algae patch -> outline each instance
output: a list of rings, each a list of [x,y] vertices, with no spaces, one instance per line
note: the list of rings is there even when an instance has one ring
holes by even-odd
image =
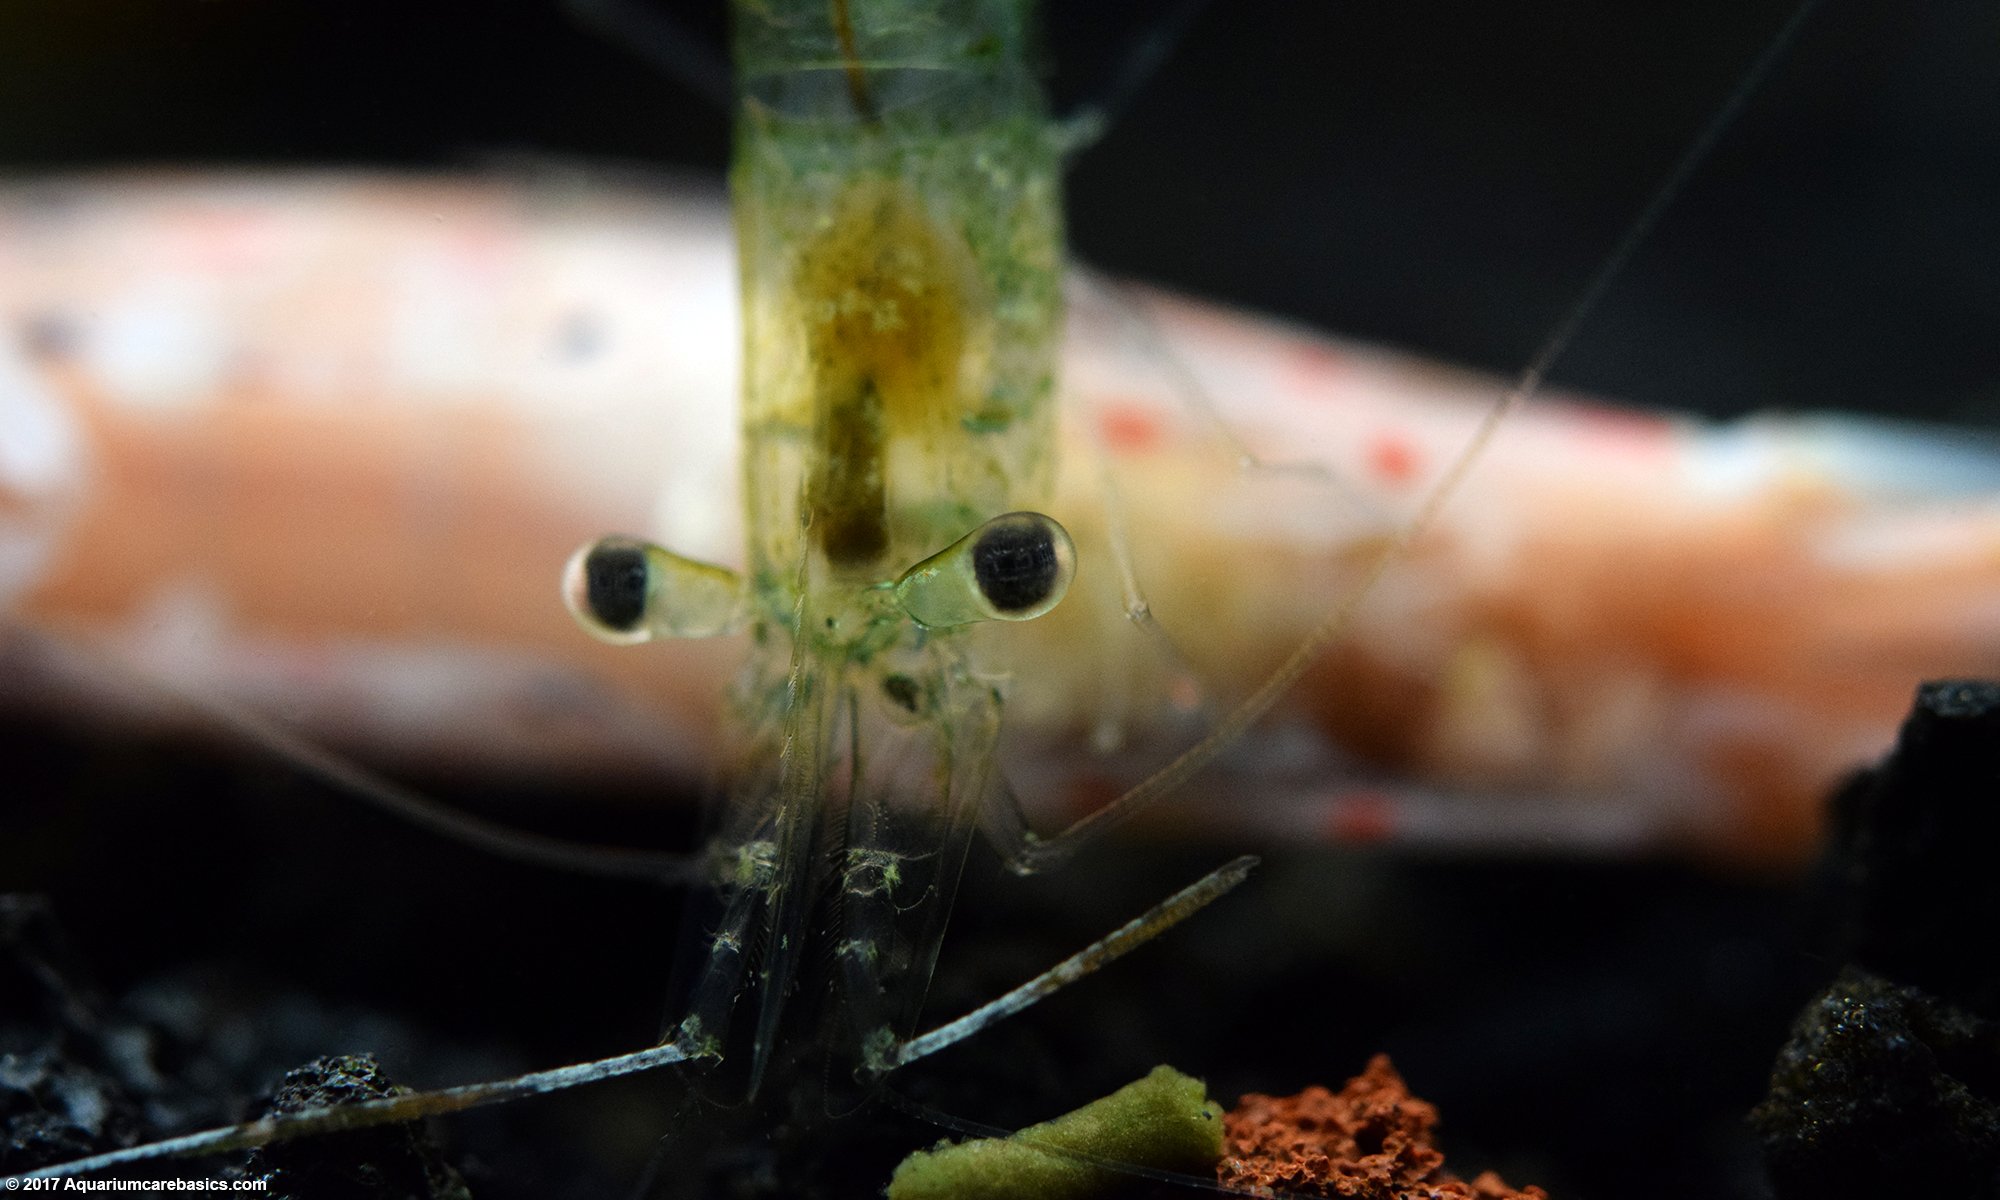
[[[1114,1171],[1092,1164],[1090,1158],[1211,1176],[1224,1148],[1220,1106],[1207,1099],[1205,1083],[1160,1065],[1145,1077],[1076,1110],[1003,1139],[978,1139],[913,1153],[898,1166],[887,1189],[888,1200],[1001,1200],[1008,1197],[1083,1197],[1097,1194],[1118,1178]]]

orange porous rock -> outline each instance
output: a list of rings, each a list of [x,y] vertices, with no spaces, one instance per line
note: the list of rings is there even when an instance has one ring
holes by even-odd
[[[1436,1107],[1411,1095],[1386,1055],[1378,1055],[1337,1094],[1316,1086],[1288,1098],[1248,1094],[1224,1117],[1225,1155],[1218,1168],[1219,1181],[1228,1187],[1360,1200],[1548,1200],[1541,1187],[1512,1188],[1490,1171],[1466,1182],[1443,1170],[1444,1155],[1435,1144]]]

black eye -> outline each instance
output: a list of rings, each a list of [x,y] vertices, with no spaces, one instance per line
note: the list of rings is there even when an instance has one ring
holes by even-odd
[[[1067,532],[1054,519],[1032,511],[999,515],[903,573],[894,585],[897,602],[912,619],[929,628],[946,628],[982,621],[1020,621],[1038,617],[1059,604],[1075,573],[1075,548]]]
[[[607,539],[590,550],[583,563],[587,611],[607,628],[619,632],[631,632],[639,627],[645,615],[648,592],[648,564],[645,547],[627,542],[617,542]]]
[[[990,604],[1001,613],[1018,612],[1042,604],[1063,574],[1057,548],[1047,527],[1037,521],[994,522],[981,533],[973,548],[973,569],[978,585]]]
[[[708,637],[735,632],[747,621],[747,590],[740,575],[726,567],[689,559],[647,542],[626,536],[608,536],[577,550],[564,565],[561,588],[565,606],[588,635],[612,644],[630,645],[662,637]]]

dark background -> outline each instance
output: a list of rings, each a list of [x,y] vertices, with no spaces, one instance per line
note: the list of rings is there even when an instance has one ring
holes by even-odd
[[[1081,257],[1106,268],[1506,372],[1523,364],[1678,155],[1791,12],[1790,0],[1328,3],[1233,0],[1205,5],[1070,180],[1074,243]],[[1564,381],[1647,403],[1728,413],[1768,407],[1861,409],[1989,420],[2000,405],[2000,255],[1991,214],[2000,210],[2000,13],[1976,0],[1827,0],[1557,370]],[[386,164],[464,169],[514,155],[720,169],[726,152],[725,113],[647,60],[651,34],[605,37],[550,0],[351,0],[316,5],[243,0],[12,0],[0,8],[0,170],[57,170],[122,163]],[[1166,6],[1132,0],[1048,4],[1057,92],[1071,99],[1100,90],[1118,56]],[[665,5],[687,34],[674,49],[720,63],[720,4]]]
[[[1168,940],[967,1047],[910,1086],[955,1111],[1018,1125],[1135,1077],[1164,1054],[1208,1076],[1218,1095],[1337,1082],[1384,1048],[1443,1110],[1454,1164],[1498,1166],[1559,1196],[1761,1195],[1742,1112],[1757,1099],[1790,1014],[1834,965],[1816,956],[1796,879],[1733,878],[1681,864],[1547,861],[1462,862],[1300,851],[1276,856],[1251,887]],[[1296,3],[1230,0],[1206,6],[1070,179],[1075,248],[1097,265],[1504,372],[1521,366],[1790,10],[1778,2]],[[258,1026],[264,1059],[238,1064],[244,1087],[322,1050],[378,1046],[411,1082],[457,1081],[626,1050],[655,1033],[674,939],[673,898],[497,863],[361,811],[253,751],[133,743],[32,719],[0,728],[0,751],[20,800],[0,809],[0,885],[49,892],[81,956],[116,997],[197,996],[179,1009]],[[1557,379],[1648,403],[1714,411],[1835,407],[1989,422],[1999,410],[2000,15],[1985,2],[1828,1],[1583,332]],[[727,145],[724,111],[548,1],[7,0],[0,4],[0,172],[15,174],[138,164],[361,164],[471,170],[523,156],[720,171]],[[1063,876],[1020,884],[976,853],[933,997],[945,1017],[1012,985],[1221,860],[1224,848],[1115,845]],[[480,1196],[617,1195],[653,1141],[687,1115],[669,1081],[651,1081],[460,1121]],[[634,830],[629,803],[424,778],[447,798],[572,835],[671,842],[687,837],[684,815]],[[1051,3],[1057,91],[1072,98],[1095,91],[1154,5]],[[907,1124],[856,1138],[883,1144],[828,1194],[869,1194],[893,1155],[937,1135]],[[719,7],[684,5],[685,51],[719,57]]]

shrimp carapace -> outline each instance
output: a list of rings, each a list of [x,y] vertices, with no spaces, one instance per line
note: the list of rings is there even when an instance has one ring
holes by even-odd
[[[895,576],[994,516],[1044,500],[1051,486],[1055,365],[1061,329],[1060,141],[1048,119],[1029,59],[1027,6],[1007,0],[946,4],[944,13],[897,4],[842,5],[777,20],[752,5],[738,5],[735,30],[741,100],[732,183],[745,320],[743,411],[750,573],[760,616],[787,625],[808,543],[815,563],[806,586],[829,574],[862,581]],[[869,105],[857,105],[849,81],[864,78]]]

